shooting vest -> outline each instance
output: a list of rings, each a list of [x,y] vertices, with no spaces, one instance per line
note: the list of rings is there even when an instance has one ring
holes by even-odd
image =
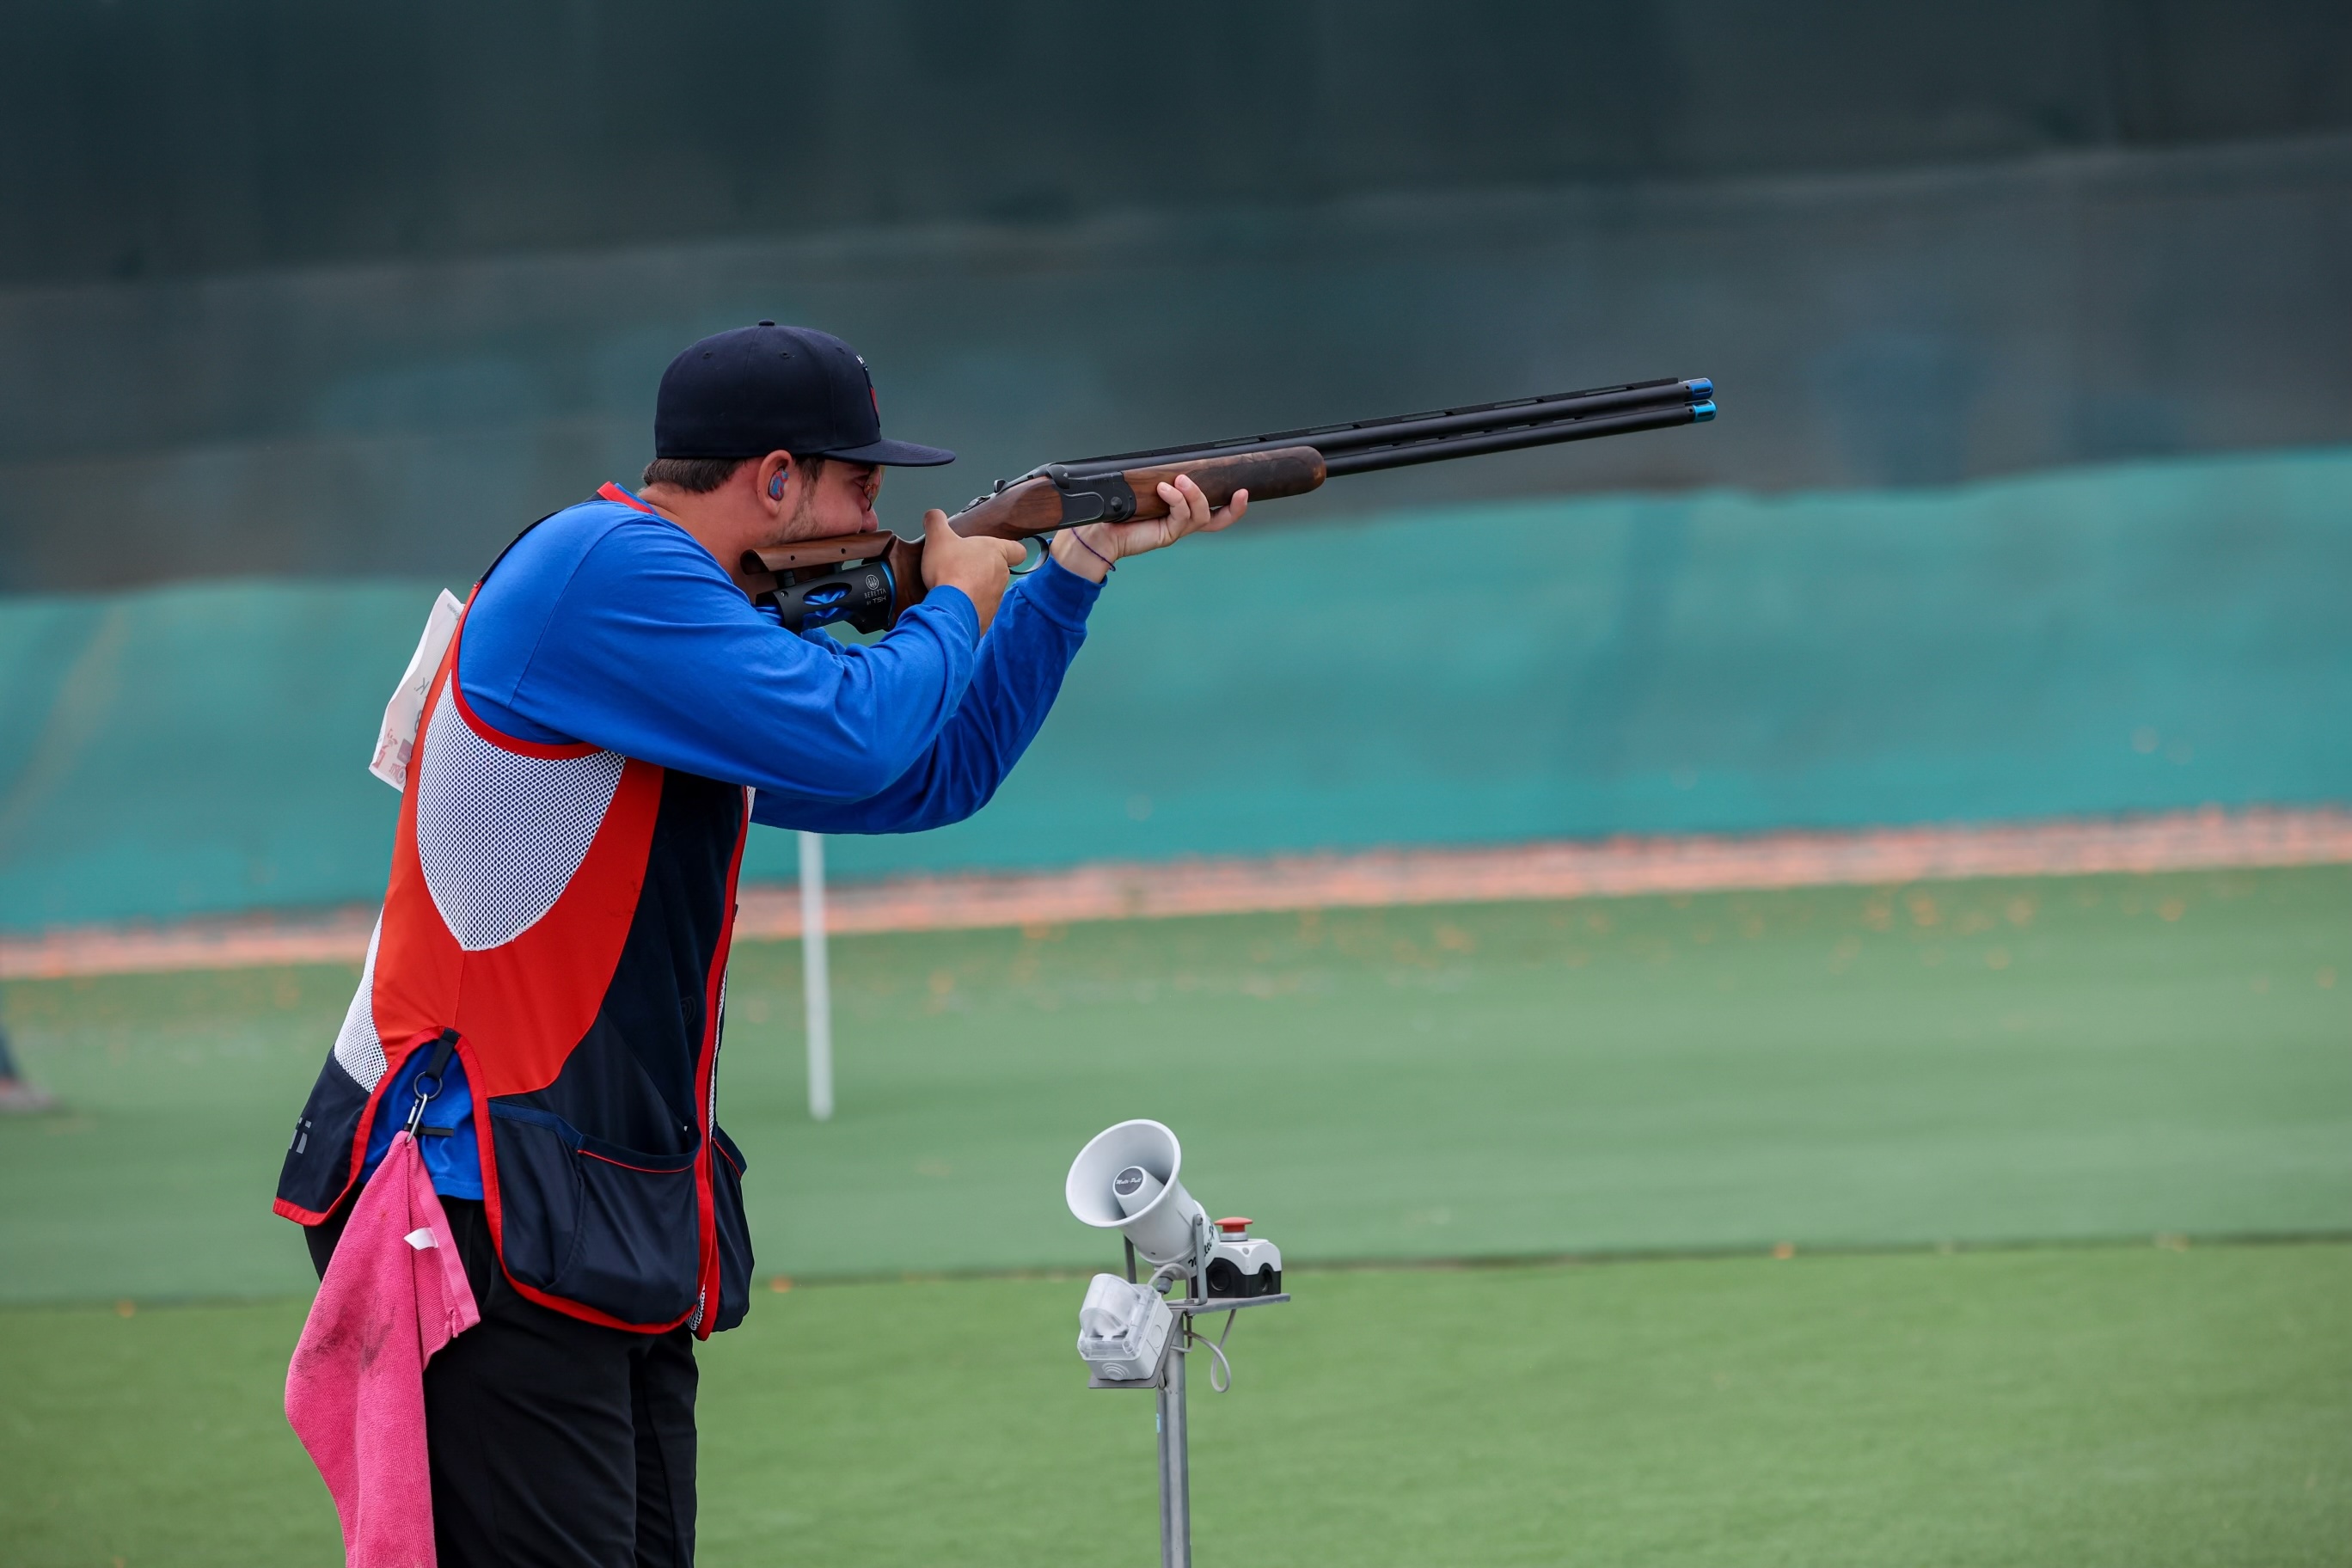
[[[581,744],[546,746],[503,735],[469,709],[456,678],[464,616],[428,694],[400,811],[387,897],[346,1019],[301,1115],[279,1181],[275,1211],[307,1226],[324,1222],[354,1186],[376,1117],[407,1118],[410,1103],[383,1103],[407,1057],[451,1037],[470,1088],[487,1217],[505,1274],[524,1297],[586,1321],[651,1333],[687,1324],[704,1336],[739,1322],[747,1307],[751,1256],[740,1194],[741,1157],[717,1125],[715,1074],[737,878],[749,817],[746,790]]]

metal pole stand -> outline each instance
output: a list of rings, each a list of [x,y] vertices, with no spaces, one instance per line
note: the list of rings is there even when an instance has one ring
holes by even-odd
[[[1162,1568],[1192,1568],[1189,1472],[1189,1436],[1185,1355],[1174,1342],[1190,1337],[1190,1314],[1180,1317],[1168,1353],[1164,1353],[1158,1383],[1156,1417]]]
[[[1167,1301],[1177,1321],[1163,1349],[1160,1364],[1150,1378],[1125,1381],[1089,1377],[1090,1389],[1153,1390],[1156,1394],[1160,1533],[1162,1568],[1192,1568],[1189,1474],[1189,1430],[1186,1364],[1192,1349],[1212,1342],[1192,1331],[1194,1317],[1289,1302],[1287,1292],[1252,1298],[1203,1298],[1200,1293],[1201,1272],[1197,1269],[1183,1279],[1184,1298]],[[1131,1282],[1135,1277],[1134,1254],[1129,1247],[1128,1275]]]

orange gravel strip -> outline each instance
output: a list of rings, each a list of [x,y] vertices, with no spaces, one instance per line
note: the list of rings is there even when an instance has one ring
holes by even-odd
[[[2217,868],[2352,863],[2352,810],[2327,808],[2182,813],[2127,819],[1604,840],[1088,865],[1052,871],[924,876],[837,883],[829,889],[829,930],[841,933],[971,928],[1301,909],[1540,900],[1822,885],[1882,885],[1979,877],[2154,872]],[[34,937],[0,938],[0,979],[315,963],[360,963],[373,920],[373,907],[353,906],[311,915],[249,916],[161,925],[64,928]],[[790,883],[744,887],[737,931],[746,941],[798,937],[798,892]]]
[[[298,963],[361,963],[375,921],[374,906],[345,906],[278,914],[193,919],[168,924],[134,923],[54,928],[37,936],[0,936],[0,980],[250,967]]]

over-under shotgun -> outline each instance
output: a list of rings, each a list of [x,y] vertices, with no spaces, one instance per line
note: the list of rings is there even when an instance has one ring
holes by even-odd
[[[979,497],[949,521],[958,534],[1022,541],[1095,521],[1118,522],[1166,516],[1158,484],[1189,474],[1213,507],[1245,489],[1253,504],[1316,489],[1328,478],[1707,421],[1716,416],[1711,380],[1658,381],[1243,437],[1195,447],[1125,453],[1042,466]],[[924,595],[920,542],[886,532],[866,532],[798,542],[781,549],[747,552],[740,566],[778,606],[784,625],[794,630],[842,621],[868,633],[885,629]]]

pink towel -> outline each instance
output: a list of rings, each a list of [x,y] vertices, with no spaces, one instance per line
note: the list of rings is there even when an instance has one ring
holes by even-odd
[[[349,1568],[434,1568],[436,1558],[422,1377],[425,1363],[452,1338],[479,1321],[477,1305],[443,1211],[412,1136],[402,1131],[360,1195],[321,1283],[289,1366],[285,1404],[289,1421],[321,1474],[338,1509]]]

